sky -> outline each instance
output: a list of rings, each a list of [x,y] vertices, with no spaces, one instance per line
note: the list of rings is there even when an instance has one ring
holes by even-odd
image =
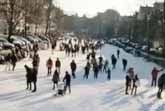
[[[65,13],[69,14],[73,14],[77,13],[80,16],[84,15],[84,14],[88,16],[88,17],[92,17],[96,15],[99,12],[103,12],[108,9],[114,9],[118,11],[121,15],[130,15],[134,14],[135,11],[138,11],[140,6],[142,6],[146,5],[150,6],[155,2],[161,2],[164,0],[54,0],[54,3],[58,6],[63,9]]]

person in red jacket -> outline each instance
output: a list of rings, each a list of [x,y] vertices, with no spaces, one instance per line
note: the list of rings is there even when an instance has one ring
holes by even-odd
[[[46,64],[48,71],[48,76],[50,76],[52,72],[52,70],[53,62],[51,58],[50,57],[47,61],[47,64]]]
[[[151,86],[153,86],[153,84],[156,88],[157,81],[157,77],[159,73],[160,72],[164,69],[159,70],[155,67],[154,67],[151,73],[152,77],[152,81]]]

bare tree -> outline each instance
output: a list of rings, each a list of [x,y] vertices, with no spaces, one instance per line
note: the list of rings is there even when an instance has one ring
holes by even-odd
[[[53,0],[48,0],[48,3],[46,9],[47,7],[46,16],[46,24],[45,35],[49,34],[48,33],[48,31],[50,27],[51,22],[50,19],[51,14],[53,6]]]
[[[22,11],[21,6],[22,0],[1,0],[0,3],[0,12],[3,16],[6,21],[6,22],[8,26],[8,40],[11,41],[10,37],[13,35],[16,27],[19,23],[19,22],[22,18],[22,13],[21,13]]]

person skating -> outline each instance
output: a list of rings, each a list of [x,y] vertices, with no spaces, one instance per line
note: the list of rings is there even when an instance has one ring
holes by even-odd
[[[70,56],[72,49],[72,45],[71,41],[68,45],[68,56]]]
[[[72,57],[76,57],[76,45],[73,45],[71,49],[72,53]]]
[[[97,79],[98,78],[99,68],[98,64],[97,63],[93,66],[94,74],[94,79]]]
[[[127,66],[127,62],[128,63],[126,59],[122,59],[123,69],[123,71],[125,71]]]
[[[38,69],[39,68],[40,58],[36,50],[34,53],[32,64],[33,66],[33,72],[32,81],[34,81],[34,90],[31,92],[36,92],[37,88],[37,83],[36,85],[37,81]]]
[[[109,67],[107,70],[107,80],[111,80],[111,71]]]
[[[92,49],[91,56],[92,59],[96,59],[96,51],[95,53],[94,49]]]
[[[88,61],[86,65],[89,69],[90,70],[91,69],[91,65],[89,61]]]
[[[133,78],[133,86],[131,91],[131,95],[133,95],[133,91],[135,96],[136,95],[138,86],[140,85],[140,81],[138,77],[138,75],[134,75],[136,76]]]
[[[127,72],[130,78],[133,79],[134,75],[134,68],[132,67],[130,67]]]
[[[54,51],[56,47],[57,41],[55,39],[52,44],[52,54],[54,54]]]
[[[53,80],[53,91],[55,88],[55,86],[58,87],[58,83],[60,79],[59,77],[59,73],[56,69],[53,75],[52,82]]]
[[[52,70],[53,62],[51,58],[50,57],[47,61],[47,64],[46,65],[48,70],[48,74],[46,75],[50,76],[52,72]]]
[[[117,60],[115,56],[114,57],[114,53],[111,57],[112,65],[113,65],[113,69],[117,68],[116,67]]]
[[[162,98],[161,94],[165,86],[165,73],[163,74],[159,77],[158,84],[158,89],[159,87],[157,94],[157,98],[160,99]]]
[[[88,79],[89,74],[90,70],[89,66],[86,65],[84,69],[84,73],[85,71],[84,76],[83,78],[85,79]]]
[[[51,49],[52,47],[52,54],[54,54],[55,45],[53,43]]]
[[[151,73],[152,77],[152,81],[151,86],[155,86],[156,88],[157,81],[157,77],[159,73],[159,72],[163,71],[163,69],[159,70],[155,67],[154,67]]]
[[[125,86],[126,84],[125,94],[128,95],[128,90],[131,85],[131,79],[129,75],[126,75],[126,81]]]
[[[66,44],[65,42],[64,47],[65,51],[65,55],[69,56],[68,52],[69,53],[68,49],[69,51],[69,48],[68,44]]]
[[[107,72],[107,70],[109,63],[107,59],[104,64],[103,71],[103,72]]]
[[[71,77],[69,73],[68,72],[67,70],[63,79],[64,84],[65,82],[64,89],[64,93],[66,93],[67,89],[69,89],[69,93],[71,93]]]
[[[99,69],[102,73],[103,69],[103,57],[101,55],[99,58]]]
[[[12,67],[13,65],[12,70],[14,71],[16,66],[17,58],[15,52],[12,52],[11,59]]]
[[[55,67],[60,74],[61,65],[61,63],[58,57],[55,63]]]
[[[118,48],[117,53],[117,57],[119,60],[120,56],[120,50]]]
[[[5,71],[10,71],[11,61],[11,54],[9,53],[5,58],[6,64]]]
[[[34,43],[33,45],[33,49],[34,53],[37,52],[38,52],[39,48],[39,47],[38,43]]]
[[[72,76],[75,80],[76,76],[75,73],[77,66],[74,60],[73,59],[70,65],[72,73]]]
[[[81,46],[82,54],[85,54],[85,49],[86,49],[84,45]]]
[[[30,90],[32,89],[31,82],[34,82],[32,81],[33,73],[33,69],[29,67],[26,65],[24,65],[26,72],[26,78],[27,88],[25,89]]]
[[[88,62],[90,59],[90,55],[92,55],[90,53],[86,55],[88,56],[86,58]]]

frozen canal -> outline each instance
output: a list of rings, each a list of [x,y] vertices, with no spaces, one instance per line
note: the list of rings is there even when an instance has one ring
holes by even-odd
[[[55,61],[58,56],[62,63],[62,69],[61,78],[66,70],[70,71],[70,63],[73,58],[65,56],[64,52],[56,51],[54,55],[52,55],[50,50],[46,51],[40,51],[39,53],[41,60],[39,69],[38,80],[38,89],[36,93],[32,93],[26,90],[25,91],[26,85],[25,73],[24,64],[31,65],[31,60],[27,59],[22,60],[18,63],[14,72],[10,71],[8,72],[4,71],[5,67],[1,65],[0,68],[0,111],[156,111],[165,111],[165,96],[165,92],[161,95],[164,99],[160,100],[157,100],[156,97],[157,88],[150,88],[151,78],[151,71],[154,66],[161,68],[155,64],[146,61],[142,58],[138,58],[126,53],[121,50],[120,58],[117,63],[117,68],[114,70],[112,70],[112,80],[107,82],[105,73],[99,74],[99,79],[94,81],[93,77],[93,73],[91,70],[90,76],[88,80],[83,80],[84,68],[86,61],[86,55],[79,54],[76,58],[74,58],[78,66],[77,74],[77,79],[72,81],[72,93],[65,96],[56,98],[54,95],[55,92],[52,89],[52,80],[51,82],[52,77],[47,77],[46,61],[50,56]],[[126,73],[122,71],[122,58],[128,59],[128,67],[134,67],[136,72],[139,76],[141,82],[141,86],[139,87],[137,92],[137,96],[125,95],[125,77]],[[106,44],[102,49],[102,50],[97,52],[98,57],[101,53],[105,58],[110,60],[111,55],[116,53],[117,47],[111,46]]]

